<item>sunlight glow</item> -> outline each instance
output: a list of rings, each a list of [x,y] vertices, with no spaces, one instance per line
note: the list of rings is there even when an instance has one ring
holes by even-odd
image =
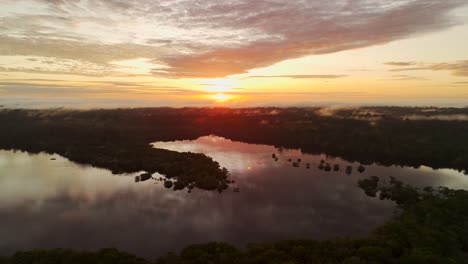
[[[230,99],[230,96],[222,93],[219,93],[213,96],[213,98],[218,102],[225,102]]]
[[[223,92],[228,92],[232,91],[232,90],[236,84],[236,80],[227,78],[222,78],[224,79],[212,79],[204,81],[202,84],[207,91],[212,92],[222,93]]]
[[[0,4],[0,107],[72,107],[89,107],[210,106],[214,103],[230,107],[354,105],[403,105],[464,107],[468,105],[467,81],[468,47],[468,0],[429,1],[419,0],[375,1],[362,0],[344,1],[351,12],[344,14],[342,10],[343,0],[315,1],[294,0],[284,9],[285,0],[267,1],[260,5],[253,1],[204,1],[208,6],[215,5],[209,16],[201,15],[198,2],[189,0],[157,1],[102,1],[96,6],[93,1],[59,0],[2,0]],[[275,18],[265,15],[256,16],[255,21],[247,19],[231,23],[247,10],[252,14],[264,14],[266,8]],[[400,23],[390,20],[375,23],[369,18],[391,16],[397,12]],[[65,10],[67,14],[67,23],[60,19]],[[123,9],[119,2],[126,2]],[[415,9],[416,2],[422,8]],[[41,29],[50,29],[45,34]]]

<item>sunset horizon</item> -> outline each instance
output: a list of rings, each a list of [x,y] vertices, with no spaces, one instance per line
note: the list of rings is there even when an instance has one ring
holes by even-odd
[[[0,264],[427,264],[468,264],[468,0],[0,0]]]
[[[463,0],[436,1],[402,0],[389,2],[381,0],[367,1],[249,1],[239,0],[228,2],[207,1],[169,0],[155,2],[142,0],[135,1],[5,0],[0,3],[0,105],[7,107],[48,108],[53,107],[90,108],[97,107],[208,106],[243,107],[268,106],[388,105],[447,106],[461,107],[468,105],[468,2]]]

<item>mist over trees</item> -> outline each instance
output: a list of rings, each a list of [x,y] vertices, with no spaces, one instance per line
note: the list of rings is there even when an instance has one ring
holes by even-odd
[[[405,116],[418,115],[431,116],[468,113],[468,109],[397,108],[384,107],[336,110],[332,115],[323,115],[321,108],[253,108],[239,109],[217,108],[153,108],[74,111],[61,109],[41,110],[13,110],[5,109],[0,111],[0,148],[40,152],[57,153],[76,162],[109,169],[116,173],[144,171],[150,173],[159,172],[171,178],[179,178],[188,184],[196,182],[192,176],[202,170],[216,178],[196,174],[196,178],[202,178],[205,188],[224,189],[229,177],[216,162],[202,154],[176,152],[153,148],[150,143],[158,141],[192,140],[202,136],[213,134],[233,140],[249,143],[273,145],[280,148],[295,148],[307,153],[316,154],[324,153],[367,165],[375,162],[381,165],[429,166],[433,168],[451,168],[468,172],[468,121],[451,121],[432,119],[410,120]]]

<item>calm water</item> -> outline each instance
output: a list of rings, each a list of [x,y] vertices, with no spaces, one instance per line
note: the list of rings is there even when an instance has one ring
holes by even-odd
[[[367,170],[361,174],[356,171],[357,163],[353,175],[345,175],[344,168],[349,162],[320,155],[306,155],[297,150],[278,150],[271,146],[240,143],[209,135],[193,141],[165,142],[154,143],[155,147],[179,151],[188,151],[205,153],[230,170],[241,192],[236,193],[231,190],[221,194],[197,190],[189,194],[184,191],[174,192],[153,181],[135,183],[133,175],[116,176],[105,170],[75,164],[59,156],[42,154],[36,155],[0,150],[0,254],[6,254],[23,249],[61,247],[88,249],[115,247],[151,258],[170,250],[177,250],[189,244],[213,241],[227,241],[240,245],[249,242],[297,238],[329,238],[337,236],[363,236],[391,215],[394,206],[390,203],[368,198],[355,185],[359,178],[373,175],[384,176],[396,176],[408,183],[420,186],[445,186],[461,189],[468,189],[468,177],[453,170],[434,170],[424,167],[418,169],[395,167],[366,166]],[[316,169],[321,159],[341,165],[341,172],[326,172]],[[288,160],[302,158],[301,167],[295,169]],[[272,160],[272,152],[278,155],[279,161]],[[305,163],[310,163],[310,170],[305,167]]]

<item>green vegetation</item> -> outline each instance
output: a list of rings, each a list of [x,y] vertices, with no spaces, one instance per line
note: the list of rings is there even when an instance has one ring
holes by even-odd
[[[156,264],[279,264],[319,263],[340,264],[369,264],[373,263],[394,264],[435,264],[468,263],[468,192],[441,187],[437,189],[429,188],[420,189],[409,186],[393,178],[382,180],[377,177],[360,180],[358,185],[369,196],[394,201],[397,205],[398,210],[392,219],[376,229],[367,238],[355,239],[340,238],[326,241],[304,240],[295,240],[256,244],[250,244],[242,250],[225,243],[212,243],[189,246],[177,254],[170,252],[156,260]],[[19,252],[10,257],[0,258],[0,263],[5,264],[60,263],[66,264],[83,263],[153,263],[110,248],[95,253],[60,250]]]
[[[145,172],[134,179],[138,182],[151,179],[151,175],[156,172],[163,174],[174,182],[174,190],[181,190],[185,188],[194,187],[201,189],[222,191],[227,189],[232,182],[229,177],[228,171],[210,158],[202,154],[192,153],[180,153],[173,151],[153,148],[150,143],[160,139],[173,140],[177,139],[185,133],[180,133],[171,125],[164,126],[166,115],[155,121],[153,126],[147,124],[146,114],[142,113],[137,114],[131,110],[62,111],[46,110],[42,111],[28,110],[1,110],[0,115],[0,122],[4,128],[0,130],[0,149],[22,150],[32,153],[46,152],[52,154],[56,153],[80,164],[85,164],[107,169],[116,174]]]
[[[319,170],[324,170],[325,166],[324,167],[324,163],[320,163],[318,167]]]
[[[333,167],[334,172],[335,171],[339,171],[340,169],[340,168],[339,164],[335,164]]]
[[[442,187],[437,189],[427,188],[421,190],[404,184],[392,177],[389,181],[383,181],[376,177],[359,181],[359,187],[363,189],[367,195],[393,201],[397,203],[399,211],[394,217],[378,228],[367,238],[355,240],[341,238],[330,241],[318,241],[306,240],[284,241],[262,244],[250,244],[244,252],[228,245],[215,243],[193,246],[185,249],[179,254],[170,253],[158,260],[157,264],[200,263],[243,263],[247,264],[274,263],[374,263],[468,263],[468,192],[452,190]]]
[[[365,167],[361,165],[360,165],[357,170],[358,170],[359,173],[363,173],[365,171]]]
[[[144,173],[140,175],[135,177],[135,182],[146,181],[152,178],[152,174],[148,173]]]
[[[56,153],[77,163],[108,169],[117,174],[126,173],[161,173],[173,181],[176,189],[192,187],[207,190],[225,190],[232,184],[227,171],[210,158],[202,154],[177,152],[154,148],[149,144],[158,141],[189,140],[212,134],[247,143],[273,145],[280,149],[284,148],[299,149],[305,153],[330,155],[366,165],[376,162],[382,165],[420,166],[425,165],[434,168],[452,168],[468,172],[468,146],[466,139],[468,132],[468,122],[461,120],[440,120],[433,118],[439,115],[468,115],[468,108],[461,109],[447,108],[442,109],[373,107],[367,108],[337,110],[333,116],[323,116],[318,108],[254,108],[238,109],[216,108],[184,108],[180,109],[160,108],[98,110],[77,111],[57,109],[45,110],[22,110],[0,109],[0,149],[26,151],[32,153],[44,152],[52,154]],[[322,163],[323,169],[329,167]],[[420,115],[424,118],[412,118]]]
[[[171,181],[165,181],[164,183],[164,187],[167,188],[172,188],[173,186],[173,182]]]
[[[0,263],[3,264],[75,264],[146,264],[149,262],[144,259],[115,249],[103,249],[97,252],[82,252],[64,249],[55,249],[53,250],[37,250],[25,252],[19,252],[8,258],[0,258]]]
[[[273,153],[272,156],[273,160],[278,161],[279,159],[275,153]]]

